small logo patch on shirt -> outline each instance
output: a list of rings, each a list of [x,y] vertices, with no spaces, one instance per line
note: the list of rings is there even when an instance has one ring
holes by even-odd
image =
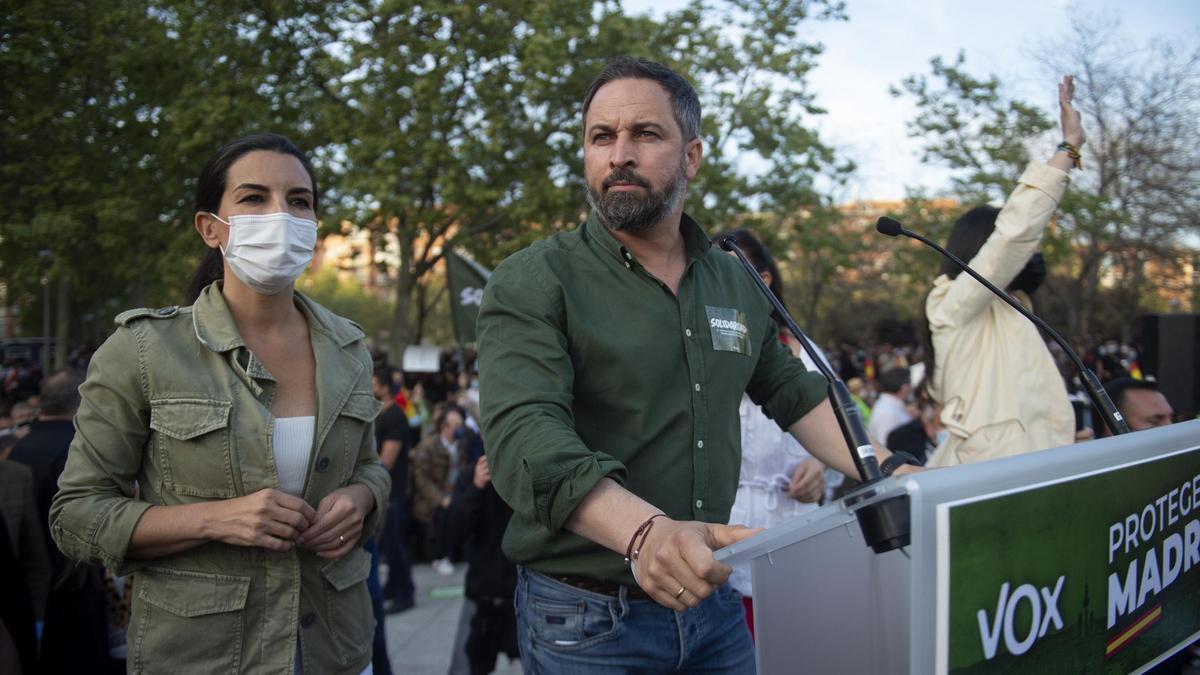
[[[737,309],[706,306],[706,312],[709,324],[714,350],[737,352],[748,356],[752,355],[750,336],[745,313]]]

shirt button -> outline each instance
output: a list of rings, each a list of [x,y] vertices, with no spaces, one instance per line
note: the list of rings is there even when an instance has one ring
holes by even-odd
[[[697,392],[701,391],[701,385],[698,383],[697,382],[694,386],[696,392],[697,390]]]
[[[624,252],[624,257],[628,260],[632,260],[632,254],[627,251]]]
[[[687,337],[691,337],[692,336],[692,332],[689,327],[689,329],[685,329],[685,334]]]
[[[696,503],[696,508],[701,509],[699,508],[703,508],[703,500],[697,500]]]
[[[704,447],[704,443],[703,440],[701,440],[697,442],[697,447],[701,449]]]
[[[626,261],[625,266],[627,269],[631,269],[631,265],[628,261],[627,263]]]
[[[331,460],[327,457],[321,457],[316,464],[316,470],[319,472],[323,472],[327,470]]]
[[[316,617],[315,613],[311,612],[304,615],[301,619],[300,623],[302,627],[306,629],[310,628],[314,625],[316,621]]]

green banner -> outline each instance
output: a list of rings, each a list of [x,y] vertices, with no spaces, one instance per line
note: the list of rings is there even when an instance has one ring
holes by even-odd
[[[1130,673],[1200,637],[1200,451],[1191,451],[1027,489],[943,505],[938,513],[939,577],[946,581],[939,591],[939,673]]]
[[[482,299],[484,286],[492,273],[467,257],[450,249],[445,255],[452,317],[456,340],[460,344],[476,342],[476,321]]]

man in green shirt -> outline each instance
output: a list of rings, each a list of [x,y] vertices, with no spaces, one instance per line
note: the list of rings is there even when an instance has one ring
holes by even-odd
[[[736,491],[740,461],[738,403],[744,391],[820,460],[847,474],[857,475],[825,394],[825,379],[806,370],[779,341],[769,304],[735,259],[712,247],[702,229],[682,211],[687,183],[695,177],[702,158],[699,99],[685,79],[660,64],[620,57],[602,70],[583,102],[585,170],[591,214],[581,227],[540,242],[502,262],[487,285],[478,321],[482,414],[493,485],[515,511],[502,544],[507,555],[522,566],[517,592],[519,640],[528,672],[672,671],[700,666],[722,672],[754,672],[754,657],[738,594],[725,584],[731,568],[714,560],[712,551],[755,534],[754,530],[726,524]]]

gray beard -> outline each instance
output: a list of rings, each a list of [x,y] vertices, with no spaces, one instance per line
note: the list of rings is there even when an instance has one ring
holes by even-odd
[[[660,192],[649,190],[644,198],[633,192],[599,193],[589,184],[587,188],[587,201],[603,225],[611,230],[619,230],[636,234],[646,231],[680,208],[686,195],[687,180],[684,165],[681,160],[680,169],[671,182]]]

